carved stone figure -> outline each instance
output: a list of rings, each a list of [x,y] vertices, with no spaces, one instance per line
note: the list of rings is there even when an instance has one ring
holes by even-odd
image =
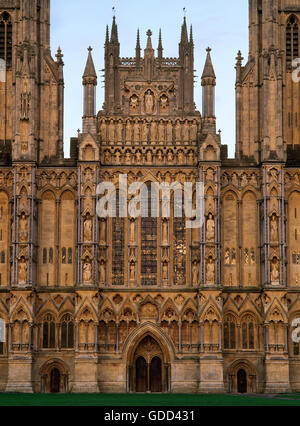
[[[206,230],[206,238],[207,242],[213,242],[215,239],[215,223],[212,214],[210,213],[207,221]]]
[[[168,163],[173,163],[174,157],[173,159],[173,154],[171,150],[169,150],[167,154],[167,157]]]
[[[142,141],[143,143],[147,143],[148,141],[149,134],[149,130],[147,122],[143,122],[142,129]]]
[[[25,284],[27,281],[27,263],[24,257],[23,256],[20,260],[18,267],[18,278],[19,284]]]
[[[198,285],[199,283],[199,266],[197,261],[195,261],[193,262],[192,273],[192,284],[194,285]]]
[[[105,120],[102,120],[100,127],[101,139],[102,141],[106,141],[107,137],[106,131],[107,133],[107,128]]]
[[[168,222],[167,220],[163,220],[162,229],[163,227],[163,232],[162,245],[168,245],[169,241],[168,240]]]
[[[135,142],[139,143],[140,141],[140,125],[138,121],[135,121],[133,129],[133,134],[134,142]]]
[[[28,219],[25,214],[23,211],[19,220],[19,241],[22,242],[28,242]]]
[[[130,99],[130,113],[133,114],[138,114],[139,112],[139,101],[138,96],[134,94]]]
[[[150,126],[150,136],[151,142],[152,144],[156,142],[157,140],[157,126],[156,122],[152,122]]]
[[[109,143],[112,144],[115,142],[115,127],[114,120],[111,120],[109,126]]]
[[[136,263],[132,262],[130,264],[130,280],[133,281],[135,280],[135,264]]]
[[[182,128],[181,124],[179,120],[176,121],[175,130],[175,139],[176,143],[180,143],[182,139]]]
[[[279,262],[277,258],[275,257],[274,257],[271,263],[271,281],[274,282],[278,282],[280,277],[279,276]]]
[[[100,245],[106,245],[106,221],[103,217],[100,221],[100,236],[99,241]]]
[[[106,265],[104,260],[102,259],[100,263],[100,272],[99,276],[100,274],[99,280],[100,278],[100,283],[105,283],[106,279]]]
[[[273,214],[271,218],[270,227],[270,237],[272,242],[278,242],[279,238],[278,237],[278,219],[276,215],[277,214]]]
[[[87,213],[86,217],[84,221],[84,241],[87,242],[91,242],[92,240],[92,219],[90,213]]]
[[[145,95],[145,110],[146,114],[153,114],[154,108],[154,97],[152,92],[150,91],[152,90],[148,90]]]
[[[83,265],[83,282],[86,283],[90,283],[92,278],[92,266],[90,261],[87,257]]]
[[[127,120],[126,127],[126,143],[131,143],[132,139],[132,126],[130,120]]]
[[[120,145],[123,141],[123,125],[122,120],[119,120],[117,125],[116,128],[116,140]]]
[[[164,142],[165,140],[165,126],[163,121],[161,119],[158,126],[158,138],[159,142]]]
[[[178,153],[178,164],[180,165],[184,164],[184,156],[182,151],[180,150]]]
[[[136,162],[137,164],[141,164],[142,162],[142,155],[140,151],[137,151],[135,156]]]
[[[225,252],[225,265],[230,265],[231,261],[230,251],[228,247]]]
[[[168,280],[168,264],[169,263],[165,262],[163,264],[163,280]]]
[[[173,125],[171,120],[169,120],[166,127],[166,136],[167,142],[173,142]]]
[[[149,149],[146,154],[146,160],[148,164],[151,163],[152,163],[152,153]]]
[[[164,94],[163,94],[160,99],[160,112],[163,114],[168,112],[168,97]]]
[[[189,141],[190,136],[189,133],[189,124],[187,120],[186,120],[183,126],[183,141],[186,143],[190,142]]]
[[[193,123],[191,124],[190,131],[190,138],[192,142],[195,142],[197,139],[197,135],[198,129],[196,120],[193,120]]]
[[[209,257],[207,264],[206,270],[206,274],[207,282],[210,283],[214,283],[215,281],[215,265],[212,257]]]

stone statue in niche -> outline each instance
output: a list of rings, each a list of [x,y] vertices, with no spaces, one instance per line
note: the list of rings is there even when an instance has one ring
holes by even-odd
[[[169,107],[168,109],[169,104],[168,101],[168,97],[164,94],[163,94],[160,99],[160,113],[165,114],[163,113],[168,113]]]
[[[115,154],[115,164],[118,165],[120,164],[120,155],[121,157],[120,151],[116,151]]]
[[[230,265],[231,261],[230,251],[228,247],[225,252],[225,265]]]
[[[197,138],[198,129],[196,120],[193,120],[193,121],[190,128],[190,138],[192,142],[194,142],[198,139]]]
[[[91,242],[92,240],[92,219],[90,213],[87,213],[84,222],[84,241],[87,242]]]
[[[158,163],[162,163],[163,161],[163,157],[162,152],[160,149],[157,154],[157,159]]]
[[[100,128],[101,139],[102,141],[106,141],[107,137],[107,128],[105,120],[104,119],[101,123]]]
[[[163,280],[168,280],[168,262],[165,261],[163,264]]]
[[[21,119],[24,120],[28,120],[29,118],[30,104],[31,96],[29,92],[28,94],[27,87],[25,84],[24,92],[21,95]]]
[[[147,163],[152,163],[152,153],[149,149],[146,154],[146,159]]]
[[[132,139],[132,126],[130,120],[127,120],[126,127],[126,143],[131,143]]]
[[[156,122],[152,122],[150,128],[150,136],[151,142],[152,144],[156,142],[157,140],[157,126]]]
[[[125,163],[126,165],[130,165],[131,163],[131,155],[130,151],[126,151],[125,156]]]
[[[210,256],[208,259],[206,270],[206,278],[208,283],[214,283],[215,281],[215,265],[212,257]]]
[[[182,151],[180,150],[178,153],[178,164],[180,165],[184,164],[184,156]]]
[[[214,219],[212,214],[210,213],[208,217],[206,228],[206,238],[207,242],[214,242],[215,238],[215,224]]]
[[[207,170],[206,175],[206,179],[209,181],[214,181],[214,170],[210,168],[208,169]]]
[[[168,245],[169,241],[168,240],[168,222],[167,220],[163,220],[162,228],[163,228],[162,232],[163,236],[162,241],[162,245]]]
[[[133,114],[138,114],[139,112],[139,100],[138,96],[134,94],[130,99],[130,113]]]
[[[133,127],[133,136],[134,142],[135,142],[139,143],[140,141],[140,125],[138,121],[136,120]]]
[[[130,279],[131,281],[135,281],[135,262],[131,261],[133,262],[130,262]]]
[[[274,282],[279,282],[279,262],[277,258],[278,257],[274,257],[271,263],[271,281]]]
[[[168,163],[173,163],[174,157],[173,159],[173,154],[171,150],[169,150],[167,154],[167,157]]]
[[[197,261],[196,260],[193,262],[192,273],[192,284],[194,285],[198,285],[199,283],[199,266]]]
[[[109,129],[108,134],[109,132],[109,143],[112,144],[115,142],[115,126],[113,118],[111,121],[110,119]]]
[[[123,125],[122,120],[119,120],[117,125],[116,128],[116,140],[120,145],[123,141]]]
[[[189,164],[193,164],[194,162],[194,153],[191,149],[188,154],[188,162]]]
[[[18,271],[18,278],[19,284],[25,284],[27,281],[27,263],[25,257],[21,257],[20,262],[19,260]]]
[[[100,237],[99,244],[102,245],[106,245],[106,222],[105,218],[101,218],[100,223]]]
[[[149,130],[147,122],[143,122],[142,129],[142,141],[145,143],[149,142],[148,141],[149,134]]]
[[[105,283],[106,279],[106,267],[104,259],[102,259],[100,263],[100,272],[99,270],[100,274],[99,275],[100,283]]]
[[[137,164],[141,164],[142,162],[142,155],[140,151],[137,151],[135,156],[136,162]]]
[[[111,156],[109,151],[105,151],[104,156],[104,162],[105,164],[109,164],[111,159]]]
[[[28,220],[26,216],[25,212],[22,212],[19,221],[19,241],[24,243],[28,241]]]
[[[172,142],[173,140],[173,125],[171,120],[169,120],[166,127],[166,134],[167,140],[168,142]]]
[[[271,218],[270,227],[270,233],[271,241],[274,242],[278,242],[279,238],[278,237],[278,219],[275,213],[274,213]]]
[[[189,124],[187,120],[186,120],[183,126],[183,139],[185,143],[188,143],[190,138],[189,132],[190,128],[189,130]]]
[[[160,120],[158,127],[158,138],[159,142],[164,142],[165,140],[165,126],[163,120]]]
[[[145,110],[146,114],[153,114],[154,110],[154,96],[150,89],[146,92],[145,97]]]
[[[90,283],[92,279],[92,266],[90,261],[89,258],[86,258],[83,265],[83,282],[86,283]]]
[[[182,128],[181,124],[179,120],[176,121],[175,130],[175,141],[178,143],[180,143],[182,138]]]

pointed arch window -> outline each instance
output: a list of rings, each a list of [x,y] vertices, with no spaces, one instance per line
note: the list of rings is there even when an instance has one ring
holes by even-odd
[[[154,211],[157,204],[157,200],[152,192],[151,182],[146,182],[147,191],[143,191],[141,196],[142,206],[142,216],[146,216],[141,219],[141,285],[153,286],[157,285],[157,240],[158,236],[157,227],[157,218],[151,216]]]
[[[3,12],[0,16],[0,59],[4,60],[6,65],[6,67],[10,67],[12,62],[12,23],[10,15],[6,12]]]
[[[224,349],[236,349],[236,322],[233,316],[230,315],[225,318],[224,325]]]
[[[245,316],[242,322],[242,349],[248,349],[252,350],[255,349],[255,340],[254,336],[255,332],[255,326],[253,318],[250,316]]]
[[[291,15],[288,20],[286,30],[286,51],[287,65],[291,65],[291,64],[293,60],[294,59],[299,57],[299,29],[298,20],[295,15]]]
[[[72,320],[71,315],[67,314],[62,318],[61,331],[61,347],[65,349],[68,348],[73,348],[74,346],[74,325]]]
[[[55,323],[53,318],[51,315],[47,315],[45,318],[43,325],[43,348],[55,348]]]

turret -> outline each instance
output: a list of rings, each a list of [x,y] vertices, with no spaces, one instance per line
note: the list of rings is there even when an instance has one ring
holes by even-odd
[[[92,49],[90,46],[88,49],[88,56],[86,65],[85,70],[83,76],[84,98],[83,122],[83,126],[82,133],[89,133],[96,134],[96,95],[97,77],[92,56]]]
[[[215,105],[215,95],[216,77],[213,66],[210,54],[211,50],[208,46],[207,51],[207,55],[203,73],[202,76],[202,106],[203,128],[203,133],[216,133],[216,128]]]

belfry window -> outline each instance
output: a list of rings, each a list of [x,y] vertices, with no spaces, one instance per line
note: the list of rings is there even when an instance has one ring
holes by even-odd
[[[4,12],[0,17],[0,59],[1,59],[5,61],[6,67],[10,67],[11,66],[12,58],[12,24],[10,15],[6,12]]]
[[[298,21],[294,14],[289,17],[286,30],[286,51],[287,65],[291,65],[291,64],[294,59],[299,57],[299,32]]]

